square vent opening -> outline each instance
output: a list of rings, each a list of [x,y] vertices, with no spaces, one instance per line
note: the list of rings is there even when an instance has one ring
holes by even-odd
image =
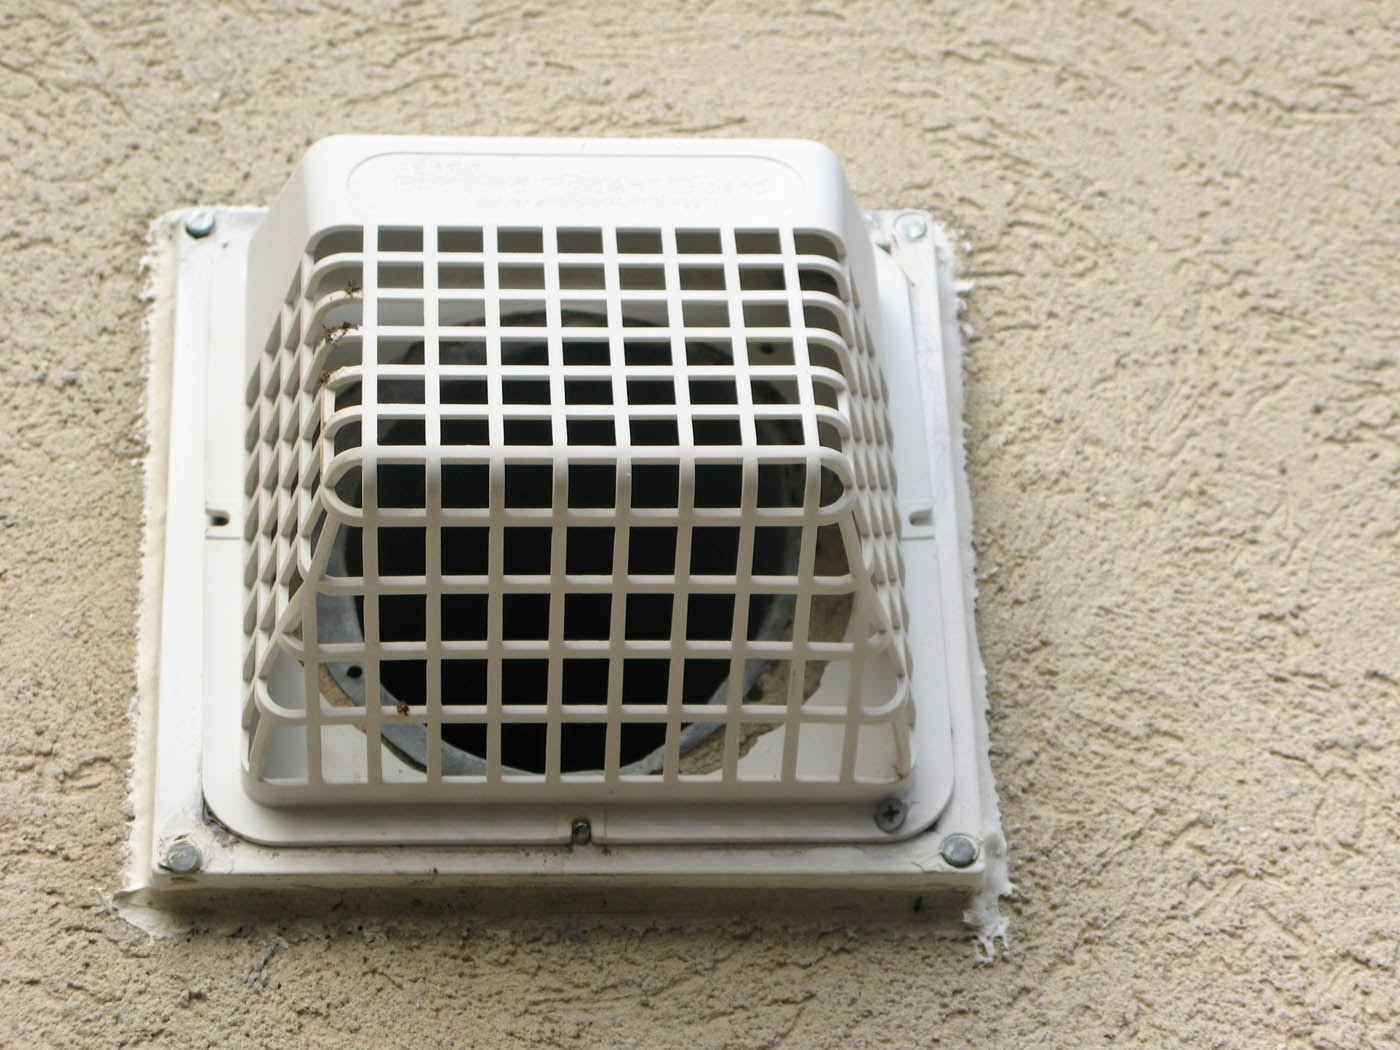
[[[182,214],[159,227],[154,359],[150,590],[137,877],[157,889],[262,883],[290,873],[319,885],[424,874],[477,882],[534,874],[694,883],[985,887],[1004,879],[1004,857],[986,752],[983,690],[972,625],[969,520],[961,446],[960,361],[949,245],[922,212],[858,212],[833,155],[811,142],[616,142],[340,137],[314,145],[272,207]]]

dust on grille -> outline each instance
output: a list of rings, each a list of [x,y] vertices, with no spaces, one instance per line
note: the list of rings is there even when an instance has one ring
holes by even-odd
[[[797,788],[829,798],[900,780],[910,765],[909,659],[885,382],[839,240],[829,233],[787,230],[378,227],[323,230],[304,254],[247,390],[245,772],[265,801],[348,797],[344,788],[366,784],[376,796],[572,798],[590,784],[617,796],[743,798]]]

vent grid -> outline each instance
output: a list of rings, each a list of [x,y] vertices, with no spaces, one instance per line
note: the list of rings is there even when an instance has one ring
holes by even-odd
[[[376,227],[326,230],[309,244],[247,389],[245,770],[250,792],[268,803],[363,797],[346,786],[446,798],[573,798],[588,783],[631,797],[745,797],[802,784],[802,797],[868,797],[908,775],[912,711],[887,392],[838,241],[831,233],[787,230]]]

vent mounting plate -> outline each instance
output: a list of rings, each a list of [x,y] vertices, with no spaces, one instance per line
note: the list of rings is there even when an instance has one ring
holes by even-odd
[[[691,883],[980,888],[1004,878],[1004,852],[986,752],[983,689],[971,614],[971,565],[952,251],[924,213],[857,213],[831,154],[809,143],[599,142],[339,138],[316,145],[272,209],[216,209],[211,233],[171,215],[157,226],[147,576],[136,880],[159,889],[294,880],[329,885],[420,876],[485,883],[529,875]]]

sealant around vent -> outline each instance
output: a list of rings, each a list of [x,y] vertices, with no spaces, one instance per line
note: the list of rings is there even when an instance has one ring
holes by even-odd
[[[471,797],[532,781],[577,795],[589,783],[650,793],[722,787],[736,796],[813,784],[861,798],[901,782],[911,765],[907,646],[885,381],[854,303],[842,243],[830,232],[776,229],[381,227],[325,229],[310,242],[247,388],[248,770],[249,790],[269,803],[335,795],[340,784],[362,784],[388,793],[413,783]],[[750,760],[756,738],[781,728],[774,752]]]

